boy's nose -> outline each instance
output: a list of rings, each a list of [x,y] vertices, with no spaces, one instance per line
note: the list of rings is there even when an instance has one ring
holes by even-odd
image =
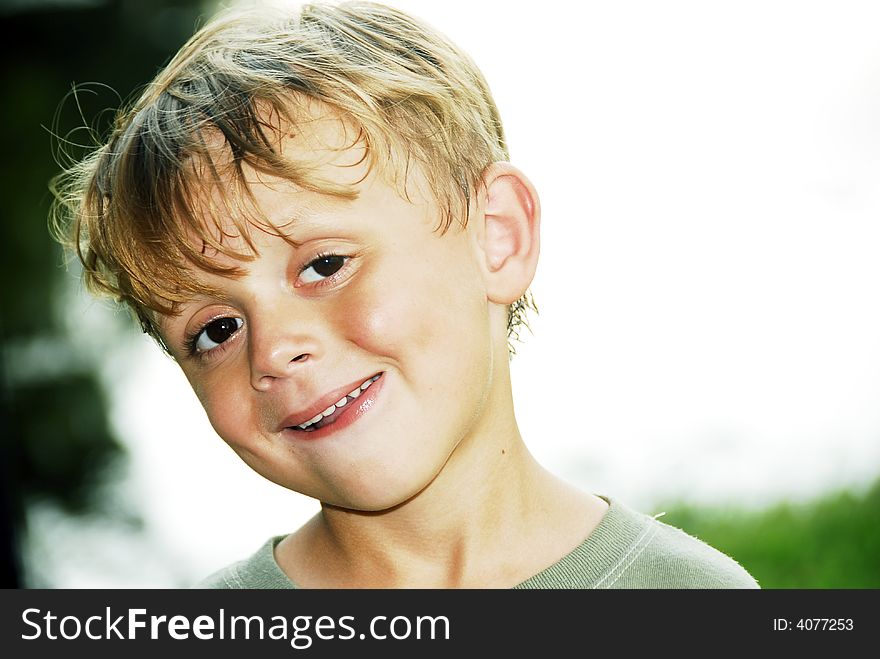
[[[251,379],[253,388],[259,391],[266,391],[278,380],[294,376],[302,372],[303,368],[320,353],[315,340],[307,336],[292,332],[274,332],[261,334],[251,331]]]

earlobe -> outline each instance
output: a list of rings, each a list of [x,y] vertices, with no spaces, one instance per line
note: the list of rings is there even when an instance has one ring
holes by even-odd
[[[501,304],[511,304],[521,297],[531,283],[537,266],[539,247],[540,204],[537,193],[533,185],[521,171],[505,161],[491,164],[484,172],[485,207],[481,217],[483,224],[480,240],[489,300]]]

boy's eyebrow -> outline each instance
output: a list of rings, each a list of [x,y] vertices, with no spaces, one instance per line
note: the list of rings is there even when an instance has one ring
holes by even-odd
[[[300,206],[295,209],[285,209],[284,215],[278,219],[271,217],[267,218],[269,226],[280,231],[315,228],[323,228],[328,221],[332,221],[334,217],[339,217],[334,213],[333,202],[324,202],[319,204],[312,204]]]
[[[293,239],[293,234],[297,231],[307,230],[311,227],[317,228],[321,225],[312,216],[295,213],[278,219],[272,218],[267,219],[266,223],[256,225],[257,230],[272,234],[277,235],[295,247],[299,247],[301,242]]]
[[[217,302],[223,304],[231,303],[232,297],[226,293],[223,289],[218,288],[203,292],[194,292],[182,297],[174,303],[175,313],[162,317],[168,319],[181,316],[184,307],[191,304],[203,302]],[[242,276],[244,272],[228,275],[229,278],[236,279]]]

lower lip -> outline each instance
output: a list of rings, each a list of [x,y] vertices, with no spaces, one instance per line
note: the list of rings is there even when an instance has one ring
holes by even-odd
[[[376,399],[384,384],[385,378],[384,371],[377,380],[373,382],[367,390],[363,391],[357,399],[347,404],[333,423],[313,431],[306,431],[288,428],[284,432],[289,433],[300,440],[312,441],[324,438],[343,430],[354,423],[366,414],[373,408]]]

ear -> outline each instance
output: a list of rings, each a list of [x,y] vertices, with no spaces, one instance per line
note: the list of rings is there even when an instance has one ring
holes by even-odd
[[[487,167],[482,178],[484,184],[482,213],[477,216],[481,223],[476,234],[490,301],[506,305],[511,304],[521,297],[531,284],[537,265],[539,250],[540,205],[537,192],[527,177],[519,170],[507,162],[496,162]]]

